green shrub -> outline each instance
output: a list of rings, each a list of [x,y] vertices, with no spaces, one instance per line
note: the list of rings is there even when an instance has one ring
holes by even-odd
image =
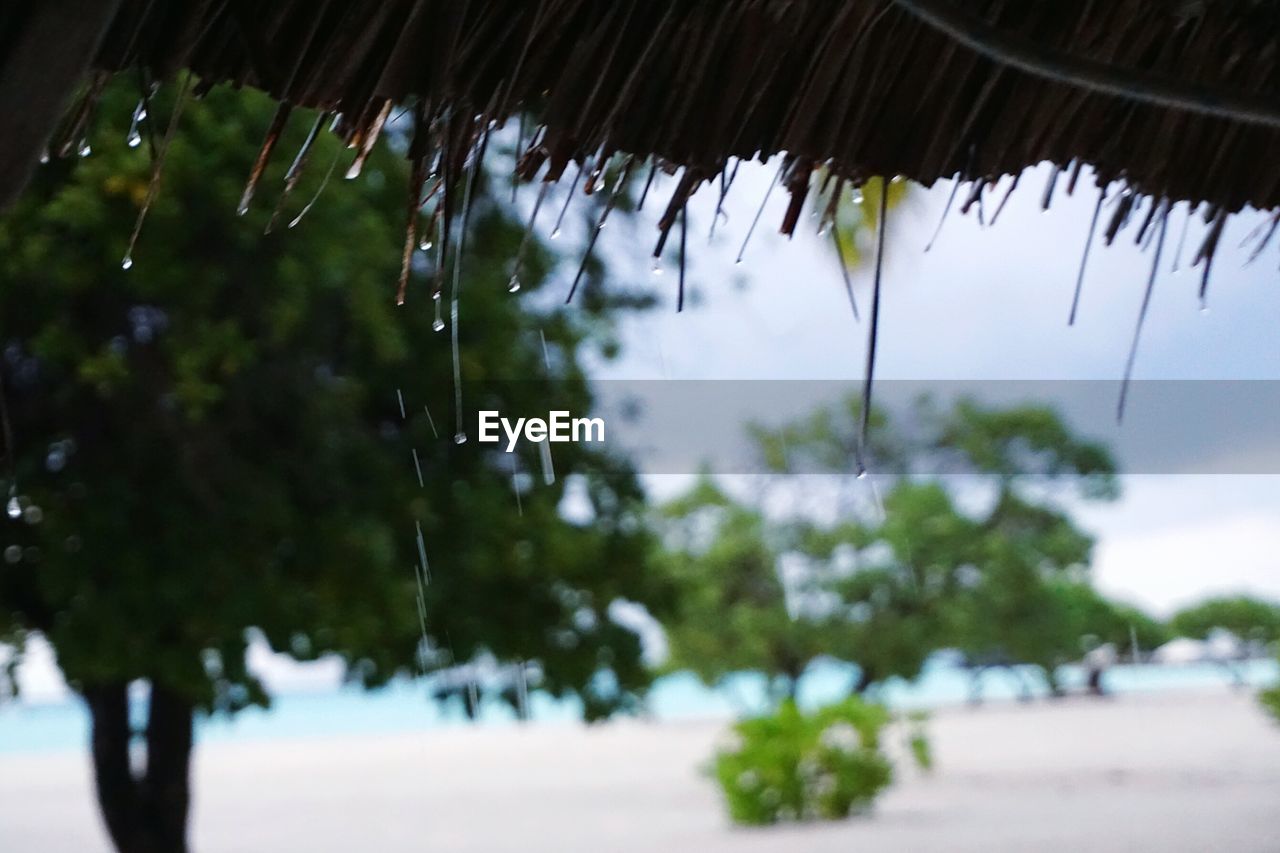
[[[931,744],[927,737],[925,726],[929,716],[926,712],[916,711],[908,714],[906,718],[908,726],[907,737],[907,746],[918,767],[923,771],[930,771],[933,767],[933,756]]]
[[[1280,721],[1280,686],[1278,686],[1262,692],[1260,698],[1263,704],[1273,717]]]
[[[785,703],[775,714],[743,721],[734,726],[739,742],[716,753],[713,772],[724,794],[732,821],[747,825],[767,825],[786,820],[840,819],[869,808],[878,794],[892,782],[893,766],[881,750],[880,734],[891,718],[885,708],[853,698],[810,714],[802,712],[792,702]],[[927,742],[915,754],[928,757]],[[918,727],[912,734],[924,739]]]

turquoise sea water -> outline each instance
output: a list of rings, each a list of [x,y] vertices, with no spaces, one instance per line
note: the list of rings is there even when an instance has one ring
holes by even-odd
[[[203,742],[264,740],[397,733],[468,724],[459,705],[440,705],[429,698],[429,684],[402,682],[372,693],[353,688],[278,696],[270,710],[251,709],[233,718],[217,717],[200,721],[197,738]],[[763,704],[764,678],[751,675],[736,676],[718,689],[707,688],[690,675],[682,673],[663,677],[649,694],[648,713],[658,719],[728,718],[758,710]],[[40,705],[0,704],[0,753],[79,750],[87,743],[88,719],[79,701]],[[1107,672],[1106,687],[1117,693],[1216,688],[1232,683],[1232,674],[1215,663],[1213,664],[1117,666]],[[941,661],[930,665],[916,683],[890,682],[880,697],[897,709],[933,708],[964,703],[970,696],[970,674]],[[854,670],[838,663],[821,663],[812,668],[802,685],[801,704],[817,705],[847,696]],[[575,702],[559,701],[534,691],[530,697],[531,714],[537,722],[568,724],[579,717]],[[1022,692],[1018,673],[999,669],[983,676],[983,698],[989,701],[1010,700]],[[1236,671],[1248,687],[1268,686],[1280,680],[1280,664],[1270,659],[1239,664]],[[482,704],[482,725],[512,725],[515,719],[506,704],[494,699]],[[1064,667],[1060,673],[1065,686],[1076,687],[1083,683],[1083,674],[1076,668]],[[1033,672],[1020,673],[1038,697],[1044,695],[1044,686]]]

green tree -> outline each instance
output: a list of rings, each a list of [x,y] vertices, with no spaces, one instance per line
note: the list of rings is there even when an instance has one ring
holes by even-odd
[[[1269,644],[1280,640],[1280,604],[1243,595],[1239,596],[1214,598],[1180,610],[1170,620],[1171,628],[1179,635],[1203,640],[1215,629],[1224,629],[1243,640]]]
[[[686,530],[676,541],[677,577],[688,589],[670,630],[674,662],[712,678],[739,669],[759,669],[792,686],[815,657],[829,655],[858,664],[857,693],[891,677],[916,678],[930,652],[958,647],[974,660],[1030,663],[1041,667],[1053,688],[1053,668],[1080,653],[1068,610],[1051,586],[1055,579],[1085,576],[1093,543],[1055,499],[1055,487],[1074,486],[1087,498],[1108,500],[1116,495],[1115,466],[1105,449],[1075,436],[1053,411],[1032,405],[995,410],[964,399],[942,410],[922,400],[911,417],[898,423],[885,412],[873,412],[869,454],[888,483],[881,506],[866,498],[876,487],[849,476],[793,476],[793,471],[849,471],[856,450],[860,405],[854,399],[776,429],[754,428],[753,438],[776,483],[758,490],[755,504],[735,501],[705,478],[689,495],[666,507],[666,517],[680,519]],[[720,578],[754,578],[743,586],[761,597],[732,596],[716,585]],[[764,512],[765,505],[793,507],[789,512]],[[805,496],[817,496],[818,508],[803,506]]]
[[[1280,721],[1280,686],[1275,686],[1263,691],[1260,695],[1260,699],[1264,707],[1277,721]]]
[[[489,655],[500,661],[531,661],[541,674],[540,688],[558,696],[577,696],[590,719],[634,706],[648,680],[638,636],[610,617],[614,601],[631,600],[659,609],[666,593],[650,571],[642,494],[627,463],[574,445],[556,445],[554,484],[512,470],[513,457],[480,445],[453,443],[450,335],[432,332],[431,257],[412,284],[408,307],[394,307],[408,171],[403,158],[381,145],[358,182],[334,182],[298,227],[262,235],[290,155],[278,155],[259,188],[259,205],[238,220],[235,207],[273,108],[263,97],[224,92],[188,104],[164,170],[164,189],[148,218],[130,269],[121,269],[127,238],[148,187],[146,148],[132,149],[124,141],[135,98],[122,90],[109,91],[91,141],[92,156],[53,162],[0,226],[0,343],[4,400],[13,440],[10,513],[0,519],[0,639],[19,648],[32,631],[48,637],[67,680],[88,705],[98,801],[116,848],[131,853],[185,851],[193,716],[214,710],[232,711],[270,699],[244,660],[249,630],[258,629],[272,648],[301,660],[338,654],[348,666],[349,679],[370,687]],[[489,409],[589,412],[592,394],[579,360],[611,315],[636,300],[606,298],[598,264],[573,315],[540,310],[537,294],[554,260],[540,246],[524,265],[521,294],[506,292],[510,265],[524,232],[479,177],[463,266],[460,374],[468,401],[483,397]],[[130,765],[130,682],[148,685],[145,768]],[[341,155],[337,140],[322,138],[312,156],[314,170],[290,201],[283,223],[315,192],[327,165]],[[295,116],[279,147],[294,151],[313,118]],[[525,447],[514,458],[522,472],[539,472],[538,448]],[[580,484],[574,522],[562,512],[571,484]],[[430,560],[428,584],[420,589],[420,549]]]
[[[1174,635],[1169,626],[1135,606],[1106,598],[1090,584],[1062,577],[1052,584],[1052,591],[1067,612],[1068,635],[1062,639],[1065,646],[1075,641],[1083,651],[1092,646],[1111,644],[1122,653],[1133,651],[1135,646],[1139,654],[1152,651],[1172,639]]]
[[[675,608],[665,622],[671,651],[670,668],[691,670],[711,684],[734,672],[758,671],[770,678],[770,695],[775,701],[794,696],[801,679],[815,658],[830,651],[832,636],[826,621],[795,613],[815,584],[807,584],[805,589],[788,589],[777,566],[786,545],[761,511],[736,501],[705,474],[687,493],[660,508],[658,522],[665,548],[665,571],[678,589]]]

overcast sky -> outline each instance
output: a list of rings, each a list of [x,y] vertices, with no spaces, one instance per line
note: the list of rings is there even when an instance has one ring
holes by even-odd
[[[903,208],[891,213],[884,285],[878,376],[890,380],[1112,380],[1121,378],[1151,266],[1151,254],[1134,247],[1132,229],[1109,248],[1094,245],[1076,326],[1066,324],[1082,251],[1097,196],[1085,177],[1072,198],[1059,189],[1051,211],[1039,210],[1048,169],[1029,171],[993,228],[953,210],[931,252],[922,252],[941,216],[951,185],[915,190]],[[636,379],[861,379],[867,329],[852,319],[833,252],[807,219],[792,242],[776,235],[787,198],[775,192],[740,267],[733,260],[773,176],[771,167],[743,167],[726,208],[730,218],[713,246],[705,241],[715,194],[706,190],[693,208],[690,244],[693,307],[674,313],[675,274],[669,261],[661,283],[668,305],[628,322],[626,357],[600,375]],[[1256,476],[1145,474],[1125,477],[1121,503],[1080,508],[1082,521],[1100,539],[1094,574],[1102,588],[1164,612],[1208,593],[1248,591],[1280,598],[1280,478],[1274,465],[1258,465]],[[1136,364],[1135,379],[1280,380],[1280,248],[1274,245],[1250,267],[1240,244],[1263,218],[1250,212],[1229,223],[1211,278],[1208,313],[1198,310],[1199,271],[1170,273],[1186,214],[1180,206],[1171,218],[1164,254]],[[1279,446],[1272,405],[1250,405],[1248,388],[1230,404],[1194,414],[1217,454],[1246,443],[1272,461]],[[1163,440],[1156,386],[1138,385],[1120,433],[1109,414],[1088,430],[1133,448]],[[644,276],[653,233],[651,220],[610,236],[614,263]],[[1192,225],[1181,256],[1186,268],[1205,229],[1198,218]],[[865,313],[871,299],[869,270],[857,275],[858,299]],[[1248,461],[1230,470],[1251,473]],[[985,208],[990,215],[1004,187]]]

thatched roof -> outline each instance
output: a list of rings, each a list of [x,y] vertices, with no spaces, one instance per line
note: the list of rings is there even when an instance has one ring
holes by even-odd
[[[589,194],[613,155],[626,155],[624,172],[644,159],[682,176],[666,202],[657,254],[694,190],[717,179],[722,202],[740,160],[785,155],[780,179],[793,196],[782,229],[791,232],[820,170],[830,216],[843,189],[874,176],[902,175],[926,185],[954,175],[970,183],[966,209],[994,182],[1046,161],[1057,164],[1043,198],[1074,189],[1084,166],[1091,166],[1102,189],[1093,224],[1098,227],[1108,187],[1115,202],[1101,226],[1108,241],[1131,220],[1140,222],[1138,239],[1155,240],[1155,258],[1125,377],[1132,369],[1173,202],[1203,204],[1208,229],[1194,262],[1203,262],[1202,297],[1227,216],[1247,206],[1272,210],[1280,201],[1280,0],[274,0],[268,4],[240,0],[10,0],[0,7],[0,211],[22,190],[43,153],[75,154],[109,76],[136,69],[144,99],[153,81],[196,79],[196,94],[218,84],[260,87],[281,103],[245,192],[244,207],[295,105],[322,110],[309,140],[328,122],[355,150],[351,172],[356,173],[396,103],[412,110],[415,125],[400,292],[403,299],[425,197],[438,197],[432,219],[442,224],[436,287],[438,298],[450,231],[465,214],[467,164],[483,160],[491,127],[516,114],[536,116],[542,126],[522,143],[518,172],[528,179],[558,180],[572,161]],[[880,227],[861,430],[865,441],[875,357],[884,227]],[[163,155],[181,108],[182,96],[156,156],[147,208],[159,185]],[[1278,212],[1260,245],[1277,232]]]
[[[1046,160],[1089,162],[1107,176],[1127,175],[1141,190],[1174,198],[1271,207],[1280,201],[1280,180],[1255,168],[1276,140],[1275,129],[1156,107],[1011,70],[975,53],[918,16],[916,8],[959,9],[997,35],[1017,35],[1048,57],[1056,55],[1103,65],[1131,78],[1135,91],[1153,78],[1216,98],[1254,99],[1280,112],[1280,4],[1255,0],[1066,0],[967,0],[963,3],[838,0],[283,0],[265,4],[203,0],[180,3],[120,0],[92,65],[114,71],[141,63],[163,79],[186,67],[207,81],[257,86],[290,103],[333,109],[366,124],[384,99],[426,98],[434,111],[453,108],[503,115],[524,105],[542,104],[554,157],[584,156],[601,148],[649,154],[715,174],[729,158],[784,151],[817,162],[832,161],[845,174],[898,172],[927,184],[958,171],[992,177]],[[13,46],[40,6],[109,8],[117,3],[64,2],[7,4],[0,21],[0,45]]]
[[[530,109],[544,122],[520,168],[527,177],[559,178],[569,162],[621,152],[660,159],[683,174],[663,223],[668,228],[690,191],[731,169],[733,159],[789,154],[785,181],[797,200],[784,227],[794,222],[816,166],[855,184],[871,175],[903,175],[926,185],[959,174],[977,188],[1047,160],[1069,172],[1045,193],[1074,187],[1082,163],[1094,167],[1101,183],[1121,181],[1138,196],[1206,203],[1211,220],[1248,205],[1269,210],[1280,205],[1280,1],[1270,0],[588,0],[211,0],[170,3],[153,0],[15,0],[0,11],[0,124],[60,108],[92,71],[120,72],[137,66],[159,81],[191,69],[203,88],[223,83],[262,88],[285,104],[319,108],[342,116],[336,129],[357,148],[372,140],[392,103],[415,103],[422,132],[413,154],[427,160],[443,148],[443,170],[456,173],[491,121]],[[0,134],[0,208],[24,175],[13,176],[16,163],[34,164],[36,132]]]

